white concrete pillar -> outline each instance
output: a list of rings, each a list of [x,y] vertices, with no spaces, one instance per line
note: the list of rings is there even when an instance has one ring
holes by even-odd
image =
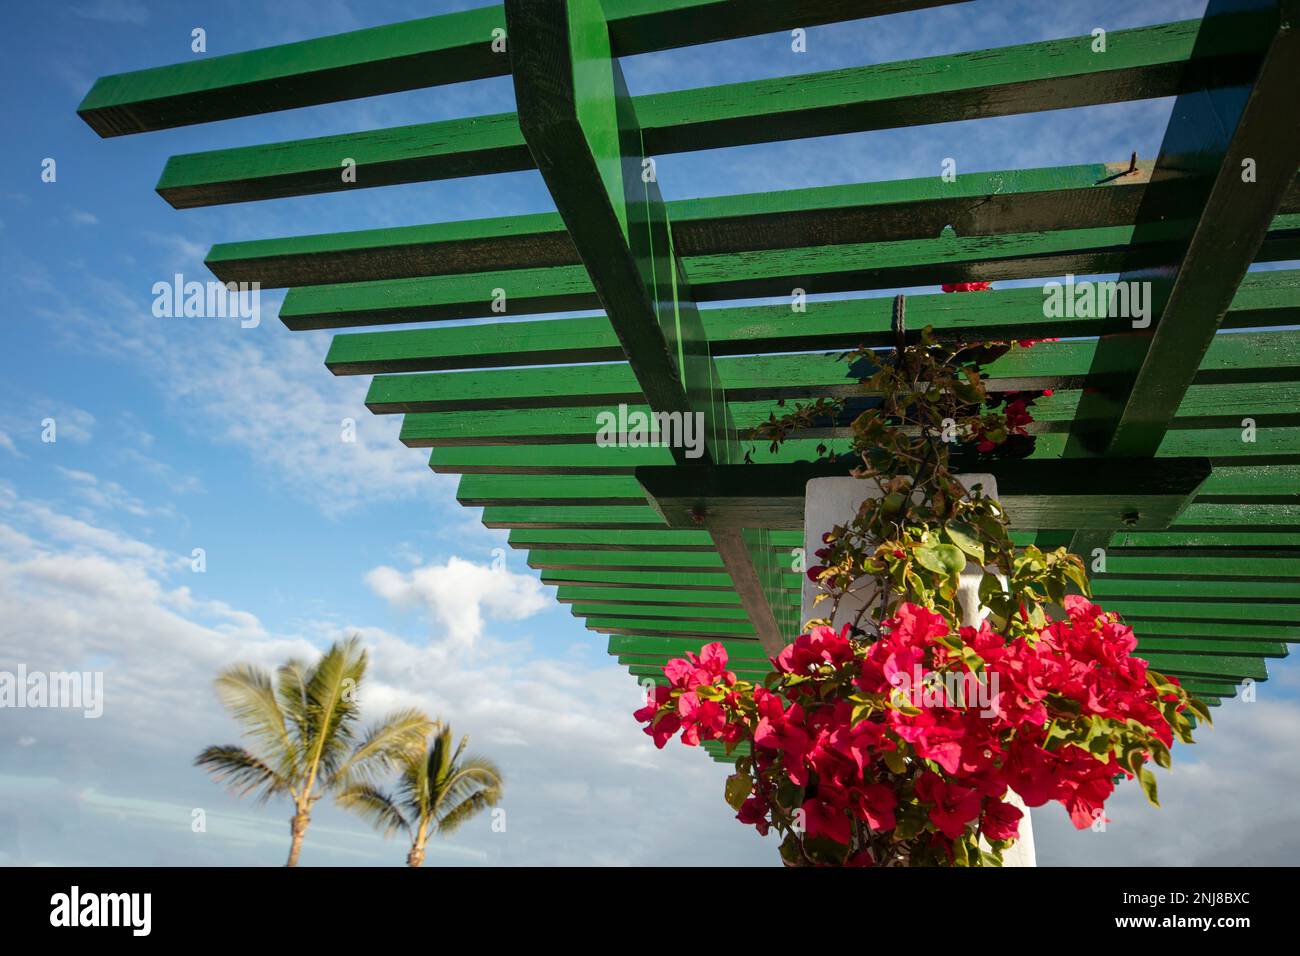
[[[847,477],[814,478],[806,484],[805,522],[805,556],[808,567],[819,563],[814,553],[824,547],[821,537],[833,528],[850,521],[865,500],[881,497],[880,489],[873,480]],[[985,570],[972,560],[962,574],[958,595],[964,626],[977,626],[988,613],[979,603],[978,590]],[[1020,836],[1016,844],[1004,854],[1004,866],[1036,866],[1030,813],[1016,793],[1008,791],[1007,801],[1025,812],[1020,824]],[[854,619],[863,606],[878,598],[874,578],[865,577],[854,583],[853,593],[843,598],[832,622],[836,630]],[[821,586],[805,577],[803,581],[800,624],[814,616],[825,617],[831,608],[825,599],[814,608],[813,601]],[[983,495],[997,498],[996,479],[991,474],[971,473],[956,476],[968,490],[980,484]]]

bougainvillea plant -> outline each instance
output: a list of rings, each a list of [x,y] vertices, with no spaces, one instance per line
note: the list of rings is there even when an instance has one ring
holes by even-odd
[[[827,533],[808,576],[820,585],[814,619],[772,662],[774,670],[759,684],[736,678],[720,642],[664,666],[665,679],[635,715],[660,748],[676,735],[688,746],[715,739],[738,757],[724,794],[741,822],[778,836],[786,865],[997,865],[1018,837],[1022,811],[1007,799],[1012,790],[1030,808],[1059,801],[1079,829],[1104,821],[1104,803],[1120,781],[1135,778],[1154,804],[1157,784],[1149,764],[1168,767],[1174,738],[1192,743],[1192,717],[1209,722],[1206,706],[1136,656],[1133,630],[1092,602],[1083,562],[1066,551],[1015,546],[1000,502],[960,483],[954,468],[970,472],[989,457],[1027,455],[1033,447],[1031,406],[1047,392],[989,393],[983,367],[1008,351],[1034,342],[939,343],[928,328],[914,342],[888,353],[862,348],[845,356],[872,369],[861,381],[873,403],[851,422],[852,475],[876,486],[857,512]],[[775,445],[818,421],[843,419],[841,400],[819,400],[767,421],[754,435]],[[958,592],[961,574],[980,576],[978,626],[966,626]],[[830,626],[842,605],[853,613],[838,630]],[[944,291],[977,291],[985,282]]]

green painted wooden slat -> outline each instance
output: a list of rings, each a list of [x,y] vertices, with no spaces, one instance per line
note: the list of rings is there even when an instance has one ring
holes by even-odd
[[[1141,209],[1148,220],[1176,216],[1183,196],[1193,184],[1170,178],[1148,191],[1151,163],[1142,161],[1129,173],[1129,162],[958,174],[952,183],[933,177],[817,187],[666,202],[679,254],[690,257],[734,252],[932,238],[949,226],[961,237],[1132,225]],[[558,213],[542,213],[216,244],[205,262],[220,281],[260,282],[262,289],[580,264],[580,259]],[[1124,327],[1118,320],[1080,320],[1081,334]],[[1282,202],[1281,213],[1300,213],[1300,190],[1294,182]],[[477,140],[494,133],[493,125],[469,131]],[[514,152],[506,153],[505,169],[519,165]]]
[[[1189,638],[1165,638],[1149,637],[1140,639],[1136,653],[1139,657],[1146,653],[1157,652],[1224,654],[1252,657],[1283,658],[1289,655],[1285,644],[1277,642],[1265,642],[1241,640],[1201,640]]]
[[[706,532],[684,530],[648,531],[611,531],[584,529],[516,529],[510,533],[508,542],[512,547],[525,548],[542,547],[553,550],[668,551],[712,551],[711,541]],[[802,535],[797,532],[773,532],[772,548],[782,552],[802,547]]]
[[[752,638],[756,635],[753,626],[749,621],[738,622],[684,621],[670,620],[652,621],[648,619],[640,620],[631,618],[604,617],[587,619],[587,628],[603,633],[644,634],[682,634],[699,635],[708,638],[714,635],[732,635]]]
[[[1180,429],[1168,432],[1158,448],[1157,457],[1211,457],[1216,465],[1224,464],[1224,460],[1259,458],[1267,461],[1280,459],[1295,460],[1300,451],[1300,427],[1273,427],[1261,429],[1255,442],[1242,442],[1242,430],[1238,428]],[[1042,433],[1037,436],[1032,458],[1063,458],[1067,444],[1066,436],[1056,433]]]
[[[99,78],[77,111],[102,136],[115,136],[504,75],[510,71],[507,56],[492,49],[493,30],[506,27],[502,6],[494,5],[312,39]],[[624,56],[782,30],[941,5],[953,0],[753,0],[741,8],[716,0],[605,0],[614,50]]]
[[[608,651],[611,656],[658,656],[666,660],[672,657],[679,657],[688,652],[698,652],[702,644],[692,639],[682,638],[611,635],[608,641]],[[721,642],[732,660],[756,662],[764,665],[767,660],[759,642],[728,639]]]
[[[376,376],[365,400],[372,412],[404,413],[504,408],[545,408],[625,403],[636,404],[643,400],[631,370],[623,362],[599,365],[488,371]],[[775,355],[722,358],[716,362],[729,401],[828,396],[859,397],[864,393],[859,381],[870,369],[851,369],[834,354],[822,355]],[[1241,333],[1220,334],[1207,352],[1200,375],[1206,383],[1287,380],[1300,376],[1300,337],[1292,333]],[[986,367],[996,389],[1082,386],[1096,352],[1096,341],[1045,342],[1028,349],[1014,349]],[[1040,438],[1038,456],[1059,456],[1065,447],[1064,436],[1047,434]],[[1161,453],[1180,457],[1199,453],[1186,451],[1188,432],[1174,432],[1166,440],[1181,450]],[[1262,430],[1258,444],[1266,442],[1274,430]],[[1237,444],[1241,444],[1239,430],[1233,433]]]
[[[601,568],[628,570],[661,570],[691,572],[704,574],[724,572],[724,565],[717,552],[626,552],[561,550],[557,551],[535,550],[530,552],[527,561],[529,567],[554,569]]]
[[[508,543],[515,548],[531,548],[628,551],[653,550],[682,551],[712,551],[712,542],[705,531],[676,530],[630,531],[621,532],[575,529],[552,530],[516,529],[509,534]]]
[[[1238,466],[1220,462],[1198,491],[1201,500],[1225,501],[1230,500],[1248,500],[1253,497],[1267,496],[1279,498],[1297,498],[1300,494],[1300,464],[1273,464],[1249,463]],[[1291,390],[1282,383],[1272,383],[1266,388],[1257,390],[1270,395],[1276,392],[1287,393]],[[1278,543],[1259,538],[1256,543]],[[1268,399],[1261,397],[1261,405]]]
[[[1258,681],[1265,681],[1268,677],[1265,663],[1262,659],[1242,656],[1228,656],[1150,652],[1141,655],[1153,667],[1162,672],[1177,675],[1194,675],[1210,677],[1230,677],[1238,679],[1248,678]]]
[[[942,238],[755,251],[684,258],[683,262],[695,302],[788,295],[800,287],[810,294],[893,288],[962,281],[978,275],[991,280],[1115,272],[1152,265],[1169,257],[1168,249],[1190,228],[1186,222],[1173,221],[1142,227],[1110,227],[965,238]],[[488,317],[501,313],[493,305],[495,290],[503,290],[508,315],[597,308],[599,303],[584,270],[574,265],[541,269],[523,269],[290,288],[281,307],[280,318],[293,331]],[[1256,257],[1262,262],[1300,258],[1300,214],[1277,216],[1273,232]]]
[[[554,528],[633,529],[666,527],[661,516],[648,505],[632,506],[489,506],[484,508],[482,520],[486,528]]]
[[[617,659],[619,664],[627,666],[632,673],[640,675],[644,674],[655,675],[661,674],[663,665],[649,658],[637,656],[621,656]],[[770,668],[745,666],[743,662],[740,666],[730,669],[739,677],[751,680],[760,680],[770,672]]]
[[[739,597],[733,592],[669,589],[661,587],[629,587],[562,585],[557,588],[556,600],[562,603],[574,603],[591,602],[598,603],[661,604],[669,607],[678,606],[703,607],[726,607],[739,608]]]
[[[683,621],[719,620],[748,621],[742,607],[732,607],[680,606],[575,604],[571,610],[575,616],[591,618],[616,617],[625,618],[668,619]]]
[[[710,600],[717,595],[734,595],[730,580],[726,575],[702,575],[691,573],[656,571],[621,571],[605,569],[585,569],[587,570],[543,571],[541,577],[542,583],[597,588],[654,588],[698,590]]]
[[[1135,629],[1140,636],[1147,635],[1220,638],[1228,629],[1220,622],[1146,620],[1139,622]],[[1231,629],[1234,639],[1263,639],[1294,643],[1300,639],[1300,629],[1290,625],[1278,625],[1247,622],[1235,624]]]
[[[1189,580],[1139,578],[1095,577],[1091,582],[1093,594],[1098,603],[1108,607],[1115,597],[1140,598],[1170,597],[1189,601],[1211,601],[1215,599],[1265,599],[1300,602],[1300,581],[1255,581],[1239,579],[1207,580],[1203,579]]]
[[[1286,504],[1216,504],[1193,501],[1173,523],[1172,527],[1224,527],[1239,528],[1256,527],[1260,528],[1285,527],[1300,530],[1300,505]]]
[[[663,447],[638,448],[626,447],[606,447],[589,442],[585,444],[532,446],[494,445],[459,447],[436,447],[431,454],[430,466],[435,472],[469,474],[583,475],[631,474],[636,467],[647,465],[673,465],[670,449]],[[818,449],[825,447],[827,454],[846,453],[849,449],[848,440],[791,439],[772,452],[767,444],[753,443],[750,458],[756,464],[813,461],[822,456]]]
[[[599,405],[573,408],[505,409],[408,414],[403,421],[400,440],[410,447],[447,447],[489,445],[588,444],[596,438],[594,426],[603,412],[619,416],[618,406]],[[1300,426],[1300,383],[1274,382],[1265,390],[1252,383],[1192,386],[1185,404],[1189,417],[1173,420],[1174,429],[1228,429],[1224,434],[1240,438],[1239,422],[1247,415],[1263,428]],[[1286,496],[1300,486],[1300,466],[1254,462],[1234,467],[1222,460],[1203,488],[1203,493],[1223,501],[1237,501],[1262,496]],[[1064,389],[1036,402],[1033,413],[1040,419],[1030,430],[1036,435],[1063,434],[1058,426],[1069,421],[1058,399],[1073,408],[1081,390]],[[784,416],[792,407],[768,400],[729,403],[730,416],[743,439],[771,415]],[[841,439],[849,436],[852,417],[858,412],[854,405],[838,423],[819,424],[790,433],[793,439]],[[1294,432],[1270,433],[1267,454],[1272,455]],[[626,414],[650,414],[648,405],[628,405]],[[1045,447],[1059,453],[1066,448],[1061,439],[1050,439]],[[1215,446],[1221,453],[1225,441],[1216,440]]]
[[[1107,555],[1105,579],[1116,576],[1149,575],[1171,576],[1190,575],[1214,578],[1237,577],[1268,577],[1287,578],[1300,577],[1300,558],[1224,557],[1219,556],[1193,557],[1129,557],[1119,553]]]
[[[606,317],[594,317],[338,334],[333,339],[325,364],[337,374],[366,374],[622,360],[623,352]],[[796,318],[785,305],[702,309],[701,315],[714,355],[891,345],[892,299],[851,299],[811,302]],[[959,300],[944,294],[909,296],[907,302],[909,324],[916,328],[932,327],[937,337],[960,336],[1029,338],[1082,336],[1114,330],[1113,319],[1045,319],[1042,292],[1032,289],[998,290]],[[1300,317],[1300,270],[1289,270],[1249,275],[1224,322],[1227,327],[1291,325]],[[1072,415],[1078,396],[1054,415],[1052,402],[1041,403],[1034,411],[1040,422]],[[1194,403],[1178,413],[1186,417],[1203,411]]]
[[[649,510],[644,492],[634,478],[622,476],[578,477],[564,476],[466,475],[460,479],[456,497],[462,504],[473,507],[498,502],[511,502],[521,505],[532,503],[594,507],[598,505],[629,506],[639,505]]]
[[[1112,598],[1104,603],[1107,609],[1117,611],[1127,620],[1158,619],[1171,620],[1178,619],[1226,621],[1256,621],[1276,623],[1300,623],[1300,606],[1259,602],[1244,603],[1212,600],[1192,602],[1167,601],[1163,602],[1146,602]]]
[[[1105,56],[1091,53],[1091,36],[634,98],[635,110],[650,155],[760,142],[996,116],[1173,95],[1208,75],[1223,83],[1245,80],[1268,37],[1257,16],[1216,21],[1215,30],[1220,42],[1195,47],[1198,20],[1110,32]],[[459,128],[443,123],[385,129],[322,140],[301,140],[173,157],[156,188],[177,207],[257,199],[463,175],[467,168],[490,172],[519,167],[521,140],[509,114],[458,121]],[[344,155],[363,163],[355,185],[341,183],[339,163]],[[503,141],[485,148],[478,128],[486,126]],[[468,156],[448,148],[448,143],[463,143]]]

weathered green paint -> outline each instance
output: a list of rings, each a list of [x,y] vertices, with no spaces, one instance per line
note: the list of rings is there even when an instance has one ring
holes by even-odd
[[[1218,19],[1212,27],[1220,43],[1197,48],[1198,20],[1109,32],[1106,56],[1092,54],[1090,36],[638,97],[635,109],[649,155],[1074,107],[1178,94],[1208,74],[1223,82],[1246,81],[1268,39],[1268,25],[1257,16]],[[529,165],[513,115],[500,115],[172,157],[157,189],[176,206],[250,200],[524,168]],[[342,183],[338,174],[339,156],[353,156],[365,164],[354,187]]]
[[[100,78],[81,103],[77,112],[102,136],[121,135],[504,75],[510,71],[507,57],[492,49],[493,30],[505,28],[504,8],[496,5],[414,20]],[[614,49],[622,56],[941,5],[955,0],[750,0],[742,8],[720,0],[604,0]]]

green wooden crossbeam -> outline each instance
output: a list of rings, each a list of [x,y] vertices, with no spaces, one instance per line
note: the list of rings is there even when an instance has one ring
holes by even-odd
[[[1272,220],[1300,161],[1300,133],[1289,120],[1300,75],[1300,40],[1292,21],[1297,12],[1289,3],[1260,5],[1271,22],[1272,37],[1256,74],[1236,88],[1193,86],[1181,94],[1175,103],[1152,179],[1158,182],[1164,169],[1198,169],[1206,180],[1197,223],[1183,248],[1156,272],[1123,277],[1151,281],[1159,311],[1151,336],[1136,341],[1102,337],[1097,353],[1098,361],[1121,357],[1125,368],[1111,387],[1124,401],[1099,428],[1090,421],[1076,428],[1073,437],[1080,449],[1110,457],[1154,456],[1163,448],[1168,428],[1217,333],[1237,287],[1261,251]],[[1078,532],[1070,545],[1075,553],[1090,553],[1109,542],[1104,532]],[[1234,0],[1211,0],[1206,12],[1235,6]]]
[[[508,542],[512,547],[521,548],[544,547],[551,550],[669,551],[710,551],[714,548],[707,532],[686,530],[658,531],[626,531],[618,532],[579,529],[547,530],[516,529],[509,534]],[[794,532],[772,534],[772,548],[781,551],[802,547],[802,535]]]
[[[562,570],[567,569],[596,567],[629,570],[664,570],[700,573],[721,573],[725,571],[721,558],[715,550],[708,552],[662,552],[556,551],[534,550],[529,553],[527,562],[530,567]]]
[[[795,288],[813,294],[896,288],[967,280],[976,275],[991,279],[1022,279],[1067,274],[1101,274],[1154,266],[1167,259],[1191,224],[1172,220],[1140,227],[1124,226],[963,238],[943,237],[893,242],[871,242],[686,257],[679,268],[679,282],[688,279],[695,302],[772,296],[789,297]],[[550,267],[297,287],[289,290],[280,309],[280,319],[291,330],[309,330],[493,317],[503,312],[515,316],[599,307],[602,299],[582,268],[575,266]],[[1269,238],[1259,247],[1258,262],[1300,259],[1300,213],[1276,216]]]
[[[1044,527],[1163,528],[1172,522],[1211,471],[1208,460],[1192,458],[1098,463],[1094,461],[1032,460],[981,463],[998,481],[999,497],[1015,527]],[[804,526],[804,489],[810,478],[847,475],[850,467],[842,463],[799,463],[762,465],[639,467],[635,477],[670,527],[754,526],[790,530]]]
[[[1207,79],[1219,83],[1246,82],[1269,38],[1268,19],[1252,13],[1217,18],[1210,28],[1218,42],[1197,44],[1200,20],[1109,32],[1106,55],[1093,54],[1091,35],[834,71],[636,97],[633,104],[649,155],[1024,113],[1175,95]],[[170,159],[156,189],[176,207],[251,200],[530,168],[525,142],[511,113],[178,156]],[[343,183],[338,171],[342,157],[354,157],[361,164],[355,185]]]
[[[598,365],[375,376],[367,393],[366,406],[375,413],[407,413],[494,409],[540,409],[638,404],[646,401],[631,368],[623,362]],[[825,397],[862,398],[861,379],[872,371],[869,365],[851,366],[834,354],[763,355],[721,358],[716,361],[720,383],[730,402]],[[987,366],[992,389],[1099,387],[1110,373],[1106,366],[1094,367],[1097,341],[1042,342],[1029,349],[1014,349]],[[1207,384],[1296,380],[1300,375],[1300,336],[1291,332],[1239,333],[1217,336],[1202,362],[1197,381]],[[1052,447],[1064,449],[1063,439]],[[591,432],[598,429],[593,415]]]
[[[325,364],[336,374],[363,374],[613,361],[622,360],[622,349],[607,318],[587,317],[337,334],[333,340]],[[794,313],[789,305],[702,309],[700,315],[714,355],[892,345],[892,298],[820,300],[806,303],[806,312]],[[1083,337],[1117,329],[1116,319],[1087,317],[1050,319],[1044,316],[1044,297],[1041,290],[1017,288],[960,297],[938,294],[907,297],[908,323],[913,329],[931,327],[937,338],[988,338]],[[1294,325],[1300,317],[1300,270],[1248,274],[1225,317],[1225,327],[1236,328]],[[1034,415],[1042,419],[1046,407],[1038,406]]]
[[[729,577],[725,575],[701,575],[693,573],[654,571],[621,571],[602,568],[558,571],[543,571],[540,578],[544,584],[616,589],[621,588],[687,589],[701,592],[702,600],[710,600],[716,596],[734,595],[734,588]]]
[[[1212,601],[1218,599],[1249,600],[1260,599],[1277,603],[1288,602],[1300,602],[1300,581],[1260,581],[1233,579],[1217,580],[1174,580],[1142,578],[1096,577],[1091,581],[1093,595],[1107,607],[1113,598],[1173,598],[1187,602]],[[1117,556],[1121,553],[1112,549],[1111,554]]]
[[[1254,469],[1295,468],[1294,464],[1281,464],[1300,460],[1300,427],[1268,427],[1252,442],[1244,442],[1238,424],[1212,428],[1186,428],[1170,432],[1160,451],[1160,458],[1211,457],[1217,467],[1196,497],[1196,513],[1245,514],[1240,508],[1226,512],[1217,505],[1285,505],[1295,500],[1285,491],[1270,492],[1267,474],[1256,474]],[[573,435],[572,440],[586,440],[579,444],[554,444],[525,448],[509,443],[439,446],[431,456],[431,468],[444,473],[523,475],[632,475],[637,467],[670,464],[670,456],[665,448],[602,447],[593,443],[590,436]],[[835,429],[835,437],[805,438],[802,431],[772,452],[767,444],[756,440],[745,443],[755,464],[810,462],[847,451],[848,444],[843,429]],[[1065,434],[1040,432],[1031,461],[1065,459],[1069,450]]]
[[[675,462],[726,463],[738,457],[734,429],[728,418],[726,398],[656,177],[646,174],[646,145],[640,122],[617,61],[612,56],[606,16],[597,0],[565,0],[560,4],[528,0],[506,0],[506,18],[513,43],[510,50],[520,127],[645,398],[653,410],[696,423],[699,439],[694,448],[678,442],[669,447]],[[750,626],[771,651],[785,643],[782,623],[768,602],[764,558],[769,550],[734,529],[710,532],[719,558],[742,600]]]
[[[100,78],[78,108],[78,113],[102,136],[115,136],[504,75],[509,72],[509,59],[492,47],[493,31],[506,28],[503,7],[495,5],[464,11]],[[614,51],[623,56],[943,5],[962,0],[752,0],[741,7],[718,0],[605,0]]]
[[[1183,194],[1196,183],[1168,180],[1157,187],[1162,196],[1146,196],[1152,163],[1143,160],[1129,172],[1130,163],[1095,163],[1069,167],[965,173],[950,182],[931,177],[666,202],[680,254],[689,257],[758,250],[933,238],[950,226],[961,237],[1119,226],[1133,223],[1140,207],[1149,218],[1176,216]],[[558,213],[515,216],[217,244],[206,257],[206,264],[221,281],[256,281],[267,288],[575,265],[581,262]],[[1282,202],[1280,213],[1300,213],[1300,192],[1293,181]],[[1119,325],[1113,320],[1084,324],[1084,335],[1094,323],[1108,331]]]
[[[705,591],[680,589],[676,590],[659,587],[623,587],[601,586],[562,585],[557,588],[556,600],[561,603],[591,602],[653,604],[663,604],[668,606],[711,607],[723,607],[740,608],[739,597],[732,591]]]
[[[484,446],[584,445],[595,441],[602,415],[616,422],[621,410],[615,405],[566,408],[465,411],[407,414],[402,421],[401,441],[409,447],[468,448]],[[1300,427],[1300,383],[1274,381],[1265,390],[1248,382],[1191,386],[1170,429],[1219,430],[1219,434],[1236,433],[1240,453],[1249,454],[1239,426],[1248,417],[1260,428]],[[1081,389],[1062,389],[1034,404],[1034,414],[1043,418],[1029,427],[1032,434],[1063,434],[1071,419],[1065,417],[1078,405]],[[731,418],[743,440],[772,415],[781,416],[791,411],[791,405],[771,399],[728,403]],[[1249,469],[1228,469],[1222,477],[1210,479],[1216,494],[1262,494],[1272,468],[1290,466],[1255,464]],[[790,431],[791,439],[837,439],[850,437],[852,420],[862,409],[857,403],[848,405],[839,419],[814,422],[813,426]],[[446,469],[460,462],[470,465],[487,465],[487,460],[442,454],[437,461]],[[609,466],[623,470],[636,456],[610,455]],[[503,471],[527,460],[505,456],[492,461]],[[627,414],[649,415],[649,405],[627,405]],[[559,467],[571,463],[562,451],[551,461]],[[1050,443],[1058,455],[1066,449],[1063,442]],[[1287,494],[1286,489],[1276,484],[1274,494]],[[1274,440],[1294,432],[1270,434]],[[653,460],[640,460],[634,464],[653,464]],[[753,440],[755,449],[768,447]]]

